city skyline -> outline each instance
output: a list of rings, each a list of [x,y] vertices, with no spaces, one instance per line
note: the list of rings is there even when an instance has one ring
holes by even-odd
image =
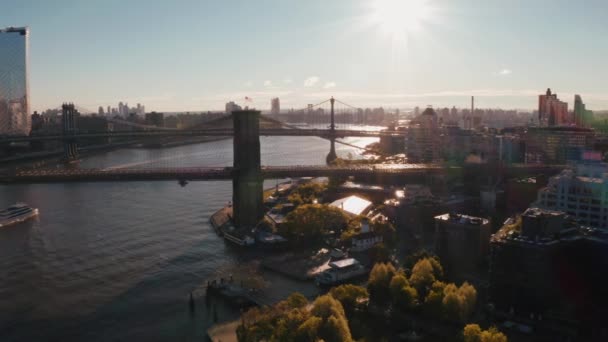
[[[254,100],[251,106],[267,109],[271,98],[279,97],[283,108],[301,108],[315,100],[334,96],[360,107],[378,106],[406,108],[431,104],[437,107],[466,107],[470,97],[475,95],[479,108],[503,108],[536,109],[538,94],[549,86],[573,107],[575,94],[580,94],[590,110],[608,109],[608,86],[600,82],[608,76],[601,59],[608,47],[600,43],[608,30],[602,23],[601,13],[608,5],[597,0],[594,6],[580,6],[565,1],[503,4],[497,0],[474,5],[472,1],[408,0],[401,2],[385,0],[336,1],[329,4],[319,1],[295,4],[267,1],[254,4],[242,1],[230,5],[184,1],[174,4],[122,3],[115,1],[90,3],[62,0],[51,4],[39,1],[24,1],[7,7],[0,15],[4,26],[29,26],[31,30],[31,111],[54,108],[64,101],[72,101],[94,112],[98,106],[116,102],[145,103],[151,111],[220,110],[227,101],[242,102],[246,96]],[[132,13],[131,20],[123,20],[115,13]],[[392,6],[404,13],[402,17],[387,10]]]

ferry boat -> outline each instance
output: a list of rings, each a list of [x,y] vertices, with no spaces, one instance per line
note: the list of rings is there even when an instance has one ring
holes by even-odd
[[[0,211],[0,228],[26,221],[38,215],[38,209],[29,207],[27,204],[22,203],[18,203],[11,206],[4,210]]]
[[[319,274],[316,278],[316,282],[318,286],[329,286],[336,285],[367,274],[367,269],[359,263],[359,261],[353,258],[349,258],[341,260],[335,261],[329,263],[330,268],[327,270]]]

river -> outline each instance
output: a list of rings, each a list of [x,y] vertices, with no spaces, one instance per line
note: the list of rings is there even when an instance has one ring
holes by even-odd
[[[92,183],[16,185],[0,186],[0,208],[22,201],[40,209],[40,217],[27,223],[0,229],[0,341],[203,341],[206,330],[214,321],[238,317],[238,312],[221,302],[209,302],[203,299],[205,282],[229,274],[252,273],[263,281],[269,293],[278,299],[297,289],[312,297],[317,292],[312,284],[295,282],[271,273],[257,271],[259,257],[253,252],[238,249],[218,237],[208,223],[209,216],[231,199],[231,183],[223,181],[192,182],[183,188],[174,182]],[[123,149],[88,157],[80,163],[82,167],[112,168],[131,167],[228,166],[232,163],[232,140],[222,140],[208,143],[161,149]],[[262,139],[262,165],[324,165],[330,142],[319,138],[301,137],[267,137]],[[338,156],[359,158],[361,150],[337,144]],[[344,141],[363,147],[376,139],[350,138]],[[192,316],[188,309],[188,296],[192,291],[196,299],[196,311]],[[266,187],[274,186],[275,181],[266,181]]]

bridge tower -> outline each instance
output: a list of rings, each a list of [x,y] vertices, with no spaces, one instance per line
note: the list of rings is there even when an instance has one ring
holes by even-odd
[[[327,164],[331,164],[333,162],[337,159],[337,154],[335,150],[335,99],[332,97],[330,100],[331,108],[330,113],[331,123],[329,129],[330,127],[330,151],[326,158],[326,160]]]
[[[62,106],[62,133],[64,137],[63,146],[64,144],[64,161],[70,163],[78,160],[78,148],[76,140],[73,136],[76,132],[76,126],[75,122],[76,110],[73,104],[68,104],[64,103]]]
[[[236,111],[232,113],[234,129],[234,163],[235,175],[233,179],[233,214],[234,222],[237,227],[254,227],[263,217],[263,178],[261,172],[261,164],[259,130],[260,111],[250,110]]]

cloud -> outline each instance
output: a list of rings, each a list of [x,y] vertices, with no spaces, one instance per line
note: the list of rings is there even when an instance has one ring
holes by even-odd
[[[264,81],[264,86],[267,87],[272,87],[273,83],[271,82],[273,81],[268,80]]]
[[[334,82],[328,82],[322,87],[325,89],[329,89],[334,88],[336,87],[336,83]]]
[[[506,69],[503,69],[497,72],[496,74],[500,76],[507,76],[512,74],[512,70],[508,69],[504,68]]]
[[[306,87],[312,87],[316,85],[320,80],[321,79],[317,76],[313,76],[309,77],[305,80],[304,85]]]

